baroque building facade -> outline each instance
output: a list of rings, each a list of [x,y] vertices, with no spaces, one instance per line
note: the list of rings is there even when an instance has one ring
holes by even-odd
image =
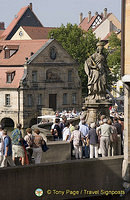
[[[0,42],[0,67],[1,71],[0,78],[0,118],[1,124],[6,126],[10,121],[14,126],[18,123],[22,124],[24,128],[31,126],[35,122],[38,115],[41,115],[42,108],[53,108],[53,110],[57,110],[61,111],[65,109],[68,110],[75,108],[76,110],[80,110],[81,106],[81,83],[80,79],[78,75],[78,65],[56,40],[52,39],[47,40],[24,40],[20,41],[6,40]]]

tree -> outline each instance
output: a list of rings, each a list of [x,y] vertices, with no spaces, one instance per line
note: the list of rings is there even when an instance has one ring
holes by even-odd
[[[113,84],[117,82],[119,79],[120,81],[121,75],[121,41],[117,36],[117,34],[113,32],[111,36],[109,38],[109,46],[107,59],[107,63],[109,68],[111,72],[109,79],[109,83]]]
[[[82,85],[82,89],[83,95],[86,95],[87,91],[87,76],[84,70],[84,65],[85,61],[90,55],[94,53],[96,49],[96,45],[98,41],[92,31],[92,30],[87,31],[89,32],[85,32],[79,28],[78,27],[75,23],[75,25],[73,25],[69,23],[65,26],[62,24],[60,28],[53,29],[49,34],[49,37],[53,36],[63,47],[79,64],[78,72],[81,79]]]

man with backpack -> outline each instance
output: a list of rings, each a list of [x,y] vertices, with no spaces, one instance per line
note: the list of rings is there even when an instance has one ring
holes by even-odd
[[[56,118],[54,123],[51,128],[51,134],[53,135],[54,139],[54,141],[61,140],[62,140],[62,131],[60,127],[60,119],[58,118]]]
[[[11,139],[7,134],[7,130],[3,130],[3,160],[1,164],[1,167],[7,167],[7,163],[8,164],[11,166],[15,166],[15,165],[12,159],[12,148]]]
[[[24,138],[25,142],[26,140],[27,145],[26,149],[28,158],[30,165],[32,162],[32,160],[33,148],[32,149],[33,142],[32,129],[31,128],[27,128],[26,131],[27,134]]]

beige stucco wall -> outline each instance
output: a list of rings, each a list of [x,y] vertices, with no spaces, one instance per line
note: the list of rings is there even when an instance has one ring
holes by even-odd
[[[1,95],[0,102],[0,121],[4,118],[9,118],[13,120],[15,125],[19,122],[22,123],[23,125],[23,94],[21,91],[20,98],[20,107],[18,107],[18,93],[17,89],[10,90],[8,89],[1,89],[0,92],[0,97]],[[5,106],[5,96],[6,94],[10,94],[10,106]],[[20,120],[21,121],[18,121],[18,111],[19,109]]]
[[[94,32],[96,35],[96,37],[101,39],[101,40],[105,38],[107,35],[109,33],[113,31],[116,31],[117,29],[121,30],[121,24],[119,20],[112,14],[106,19],[106,20],[101,23],[99,27],[98,26]]]
[[[102,22],[98,28],[95,28],[97,29],[93,32],[96,34],[96,37],[101,39],[101,40],[105,38],[106,36],[110,31],[110,22],[107,18],[103,23]]]
[[[126,0],[125,3],[125,17],[124,22],[125,20],[124,40],[125,51],[124,54],[124,75],[122,79],[123,80],[125,85],[124,90],[124,158],[122,168],[122,176],[124,180],[124,182],[123,186],[126,188],[130,188],[130,0]]]
[[[124,67],[125,65],[124,70],[124,74],[130,74],[130,41],[129,43],[130,39],[130,0],[126,0],[126,5],[125,20],[125,60],[124,65],[125,63]]]
[[[112,14],[110,16],[109,14],[108,20],[111,21],[112,21],[112,22],[117,28],[118,29],[122,30],[121,29],[121,24],[119,20]]]
[[[31,40],[30,36],[28,35],[22,27],[19,27],[19,28],[16,32],[11,39],[12,40]],[[22,34],[20,37],[19,33],[22,32]]]

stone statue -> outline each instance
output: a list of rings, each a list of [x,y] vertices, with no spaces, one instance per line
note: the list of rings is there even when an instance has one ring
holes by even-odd
[[[104,100],[106,96],[107,79],[108,69],[105,57],[103,53],[104,44],[101,41],[97,43],[97,52],[90,56],[85,62],[85,71],[88,77],[88,99],[92,100]]]

